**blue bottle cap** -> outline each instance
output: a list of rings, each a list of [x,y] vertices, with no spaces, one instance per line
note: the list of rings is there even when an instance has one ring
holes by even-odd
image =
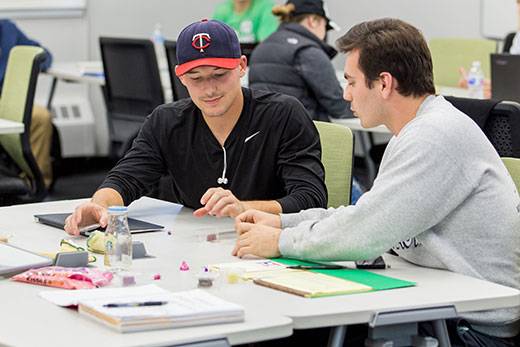
[[[128,212],[128,208],[125,206],[109,206],[108,209],[108,213],[126,213]]]

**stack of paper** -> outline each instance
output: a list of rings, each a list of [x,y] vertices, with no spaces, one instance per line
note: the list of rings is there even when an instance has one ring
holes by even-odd
[[[61,305],[78,303],[79,312],[116,330],[126,332],[170,328],[232,322],[240,322],[244,320],[244,309],[238,305],[221,299],[201,290],[194,290],[173,293],[160,288],[154,285],[147,286],[111,289],[96,289],[81,293],[74,298],[69,294],[65,299],[48,293],[41,293],[42,297]],[[81,291],[75,291],[72,295]]]

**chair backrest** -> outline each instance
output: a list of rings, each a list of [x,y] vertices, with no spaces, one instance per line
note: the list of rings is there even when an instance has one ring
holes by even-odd
[[[518,158],[503,157],[502,160],[503,161],[511,176],[512,177],[515,184],[518,192],[520,193],[520,159]]]
[[[11,120],[24,123],[24,133],[20,134],[6,134],[0,135],[0,144],[25,175],[31,181],[31,194],[38,199],[43,197],[46,191],[42,175],[33,155],[29,141],[33,104],[36,85],[41,63],[45,58],[45,53],[43,48],[34,46],[17,46],[10,50],[0,101],[0,118]]]
[[[336,124],[318,121],[314,121],[319,133],[322,150],[322,160],[325,170],[325,182],[328,193],[328,207],[337,207],[342,205],[346,206],[350,204],[351,198],[352,177],[354,142],[352,131],[347,127]]]
[[[188,92],[185,86],[181,82],[175,73],[175,68],[178,63],[176,52],[176,41],[171,41],[167,40],[164,42],[168,64],[168,69],[172,88],[173,102],[181,99],[190,97]]]
[[[105,94],[108,112],[122,114],[129,118],[139,118],[144,119],[157,106],[164,103],[164,97],[157,60],[153,43],[146,39],[134,39],[122,38],[100,37],[99,41],[105,77]]]
[[[111,143],[111,155],[117,158],[121,157],[131,144],[146,117],[158,106],[164,103],[164,95],[154,45],[149,39],[139,39],[100,37],[99,41],[105,77],[104,95],[108,118]]]
[[[463,67],[469,69],[473,61],[480,61],[483,73],[486,78],[490,79],[490,54],[496,52],[497,46],[495,41],[483,39],[447,38],[434,38],[429,41],[429,47],[431,52],[433,63],[434,81],[436,86],[442,86],[457,87],[460,76],[458,68]]]
[[[476,122],[481,128],[495,148],[501,157],[515,157],[520,158],[520,104],[510,101],[482,100],[465,98],[461,98],[449,96],[445,98],[452,103],[457,108],[466,114]]]

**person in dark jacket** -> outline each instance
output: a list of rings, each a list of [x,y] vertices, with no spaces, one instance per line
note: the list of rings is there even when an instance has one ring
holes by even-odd
[[[161,176],[167,175],[172,179],[176,202],[195,209],[194,215],[235,216],[252,207],[274,213],[295,212],[312,207],[326,207],[327,198],[318,132],[303,106],[295,98],[280,94],[241,88],[240,78],[245,74],[247,59],[241,53],[238,38],[233,29],[222,22],[214,20],[191,23],[181,32],[177,41],[177,59],[176,74],[187,88],[190,97],[173,103],[159,106],[147,118],[131,148],[112,170],[89,202],[79,206],[66,222],[65,231],[76,236],[79,232],[79,226],[97,223],[104,227],[107,222],[107,207],[113,205],[127,205],[146,193],[147,188],[157,183]]]
[[[278,5],[273,8],[273,13],[281,18],[281,24],[278,30],[257,46],[251,56],[249,76],[249,88],[275,91],[294,96],[302,102],[314,120],[329,121],[329,117],[340,118],[351,116],[349,105],[342,97],[343,93],[332,64],[330,60],[337,54],[336,50],[324,41],[327,31],[337,26],[328,18],[322,0],[290,0],[284,5]]]

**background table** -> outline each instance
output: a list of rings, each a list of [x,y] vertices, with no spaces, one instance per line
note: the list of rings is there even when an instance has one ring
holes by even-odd
[[[19,134],[24,132],[24,124],[22,123],[4,119],[0,119],[0,134]]]

